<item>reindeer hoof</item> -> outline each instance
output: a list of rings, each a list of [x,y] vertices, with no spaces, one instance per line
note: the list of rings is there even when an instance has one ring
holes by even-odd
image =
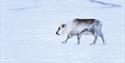
[[[90,45],[94,45],[94,43],[90,43]]]
[[[66,42],[61,42],[64,44],[66,44]]]
[[[78,44],[74,44],[76,45],[80,45],[80,43],[76,43]]]
[[[104,45],[108,45],[105,43],[101,44]]]

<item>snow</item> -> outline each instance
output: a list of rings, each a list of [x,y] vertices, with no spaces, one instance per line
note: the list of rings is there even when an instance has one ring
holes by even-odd
[[[88,0],[60,0],[8,0],[1,0],[1,17],[0,15],[1,20],[0,25],[1,28],[0,33],[0,63],[125,63],[125,48],[125,38],[124,34],[125,30],[124,24],[125,25],[124,19],[125,15],[124,10],[125,9],[124,5],[123,0],[106,0],[103,2],[107,2],[117,4],[123,6],[121,7],[111,7],[94,3],[93,3]],[[92,35],[83,35],[81,40],[81,44],[80,45],[76,45],[77,41],[76,42],[76,37],[71,38],[68,42],[67,44],[62,44],[61,42],[65,40],[65,37],[61,37],[56,35],[55,33],[57,29],[57,28],[60,24],[69,22],[73,20],[75,18],[92,18],[99,19],[103,24],[103,31],[107,45],[102,45],[102,41],[100,37],[98,40],[96,44],[90,46],[90,42],[91,44],[93,40],[94,39]],[[98,1],[102,1],[104,0],[100,0]]]

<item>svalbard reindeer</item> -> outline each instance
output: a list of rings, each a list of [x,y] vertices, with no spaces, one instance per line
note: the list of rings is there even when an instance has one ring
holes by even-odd
[[[99,20],[95,19],[82,19],[78,18],[74,19],[71,23],[67,24],[61,24],[61,26],[59,26],[57,31],[56,32],[57,35],[66,34],[67,32],[67,37],[65,41],[61,43],[67,43],[68,39],[69,39],[74,36],[77,36],[78,41],[77,44],[80,44],[80,39],[82,34],[89,33],[90,33],[94,36],[94,40],[93,43],[89,44],[91,45],[95,44],[97,40],[98,36],[100,36],[103,42],[104,45],[105,43],[104,36],[102,32],[101,33],[102,25],[102,24]]]

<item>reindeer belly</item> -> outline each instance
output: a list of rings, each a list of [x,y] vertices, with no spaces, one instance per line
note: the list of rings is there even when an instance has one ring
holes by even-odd
[[[89,28],[88,24],[87,26],[78,26],[73,29],[74,32],[79,33],[86,29],[90,29]]]

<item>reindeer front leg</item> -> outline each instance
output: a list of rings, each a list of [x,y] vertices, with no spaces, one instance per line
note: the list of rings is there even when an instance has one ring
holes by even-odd
[[[67,43],[67,42],[70,38],[74,36],[74,33],[70,32],[67,36],[66,40],[63,42],[61,43]]]

